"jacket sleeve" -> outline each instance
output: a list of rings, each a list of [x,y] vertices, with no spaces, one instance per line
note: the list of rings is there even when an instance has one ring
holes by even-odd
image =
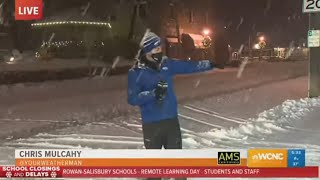
[[[214,69],[213,68],[213,64],[208,60],[197,61],[181,60],[173,60],[169,59],[167,60],[172,74],[185,74],[201,72],[202,72]]]
[[[156,99],[155,96],[154,91],[141,91],[141,87],[139,86],[137,82],[138,80],[137,74],[134,70],[130,70],[128,74],[128,102],[130,105],[137,106],[137,105],[139,106],[155,100]]]

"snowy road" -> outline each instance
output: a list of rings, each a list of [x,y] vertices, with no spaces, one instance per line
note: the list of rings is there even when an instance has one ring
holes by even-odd
[[[126,76],[118,76],[105,79],[91,79],[69,80],[58,82],[35,83],[19,84],[8,86],[0,86],[0,125],[0,140],[12,137],[14,138],[25,137],[39,133],[68,126],[81,125],[91,122],[112,122],[114,118],[136,113],[137,109],[133,108],[127,104],[126,86],[127,84]],[[178,96],[179,102],[183,104],[215,96],[215,102],[208,102],[210,109],[229,116],[233,116],[247,119],[288,99],[305,97],[306,93],[301,90],[306,88],[306,82],[300,86],[290,89],[291,93],[281,93],[275,97],[270,99],[270,89],[266,89],[262,92],[249,91],[255,88],[267,83],[283,81],[290,79],[307,75],[307,61],[299,61],[301,62],[263,63],[264,62],[249,65],[244,72],[241,78],[237,78],[237,69],[229,69],[213,71],[211,72],[177,77],[175,81],[175,88]],[[247,89],[246,93],[233,96],[232,101],[236,101],[239,103],[230,103],[231,100],[227,94],[243,90]],[[250,95],[259,101],[259,106],[255,106],[255,102],[249,101]],[[242,104],[248,101],[250,109],[246,109]],[[199,101],[196,105],[205,105],[206,102]],[[274,87],[279,91],[283,91],[279,85]]]
[[[260,83],[256,78],[258,69],[248,69],[244,75],[245,82],[230,77],[236,74],[236,71],[228,71],[214,74],[214,79],[206,74],[187,79],[178,79],[176,88],[180,96],[179,117],[183,134],[183,148],[238,148],[261,147],[275,148],[279,147],[286,148],[307,148],[307,165],[320,165],[320,124],[318,120],[320,109],[320,99],[300,99],[305,97],[307,93],[307,77],[298,77],[302,75],[291,69],[280,72],[271,68],[273,73],[260,78]],[[119,104],[115,107],[107,106],[112,110],[104,111],[98,105],[107,100],[113,101],[117,99],[117,92],[110,91],[105,94],[106,89],[118,89],[116,87],[98,83],[90,84],[96,90],[93,96],[88,81],[88,85],[66,98],[64,97],[69,94],[69,87],[79,87],[83,82],[64,85],[65,91],[60,88],[58,83],[48,83],[42,90],[25,87],[16,95],[38,92],[38,96],[30,102],[31,97],[23,95],[25,102],[17,99],[8,102],[6,110],[11,110],[0,121],[0,129],[19,128],[15,131],[24,132],[33,136],[27,136],[19,135],[23,138],[18,139],[8,136],[0,148],[0,164],[13,163],[13,148],[86,148],[90,149],[135,148],[143,148],[140,118],[138,113],[133,108],[125,113],[120,109],[128,109],[126,105]],[[187,91],[194,97],[200,97],[193,100],[188,100],[184,96],[187,83],[183,81],[193,82],[190,86],[199,86],[192,89],[197,91]],[[208,97],[209,93],[205,94],[211,84],[215,85],[215,89],[210,89],[210,98],[204,98],[203,94]],[[66,110],[77,112],[68,114],[70,118],[61,118]],[[44,92],[49,89],[57,90],[51,96]],[[276,77],[282,81],[276,80],[272,83],[266,83]],[[221,94],[220,91],[227,88],[228,93]],[[264,71],[268,72],[268,66],[263,65]],[[44,99],[50,99],[52,103],[41,101]],[[223,78],[228,78],[231,82],[224,82]],[[120,82],[120,87],[125,85]],[[39,133],[39,127],[43,129]],[[56,115],[59,110],[61,114]],[[301,64],[296,65],[301,68]],[[122,94],[121,98],[126,98]],[[34,127],[34,132],[30,126]]]
[[[302,138],[300,143],[295,138],[295,144],[300,144],[299,147],[304,144],[305,136],[313,137],[317,137],[316,131],[309,128],[298,128],[297,122],[292,122],[291,126],[287,125],[285,127],[277,126],[277,119],[273,119],[274,123],[264,122],[256,122],[258,112],[263,111],[260,109],[268,109],[279,104],[287,99],[298,99],[302,97],[306,94],[306,85],[307,79],[304,77],[282,82],[269,84],[255,88],[224,95],[216,96],[208,99],[180,105],[179,110],[180,122],[183,129],[184,145],[185,148],[220,147],[237,147],[246,148],[249,146],[264,146],[268,144],[259,144],[258,141],[262,139],[266,139],[268,134],[272,134],[275,129],[283,139],[278,143],[284,145],[291,140],[285,138],[287,134],[282,134],[283,132],[300,134]],[[93,122],[82,125],[72,126],[65,128],[61,128],[38,134],[29,138],[24,138],[6,142],[4,146],[15,148],[15,147],[52,148],[90,148],[94,149],[99,148],[107,149],[114,148],[143,148],[140,118],[138,114],[135,115],[121,116],[105,122]],[[255,133],[251,140],[247,142],[243,141],[241,133],[247,133],[251,131]],[[270,89],[279,92],[278,96],[272,96]],[[309,141],[311,145],[320,146],[314,139]],[[278,142],[270,137],[272,142]],[[248,128],[247,131],[239,126]],[[251,115],[251,119],[247,117]],[[303,132],[306,135],[302,136]],[[281,131],[284,129],[288,131]],[[276,144],[271,146],[278,146]]]
[[[196,102],[185,105],[181,105],[181,114],[180,121],[183,128],[183,142],[184,148],[245,148],[256,147],[279,148],[307,148],[307,165],[320,166],[320,143],[318,140],[320,137],[320,125],[318,120],[320,109],[320,99],[311,99],[289,100],[275,107],[261,113],[255,118],[251,119],[237,118],[213,111],[211,105],[215,105],[215,101],[248,93],[247,90],[219,97],[213,97],[207,100]],[[94,122],[82,126],[65,128],[46,133],[39,134],[30,138],[21,139],[7,142],[2,149],[8,152],[12,151],[14,147],[51,148],[86,148],[90,149],[131,148],[143,148],[140,121],[137,115],[136,116],[120,117],[109,123]],[[298,78],[281,84],[285,87],[292,89],[289,85],[301,85],[307,78]],[[259,87],[251,90],[250,92],[261,92],[269,88],[274,88],[280,84],[276,83]],[[258,101],[252,93],[250,97],[244,104],[247,105]],[[270,100],[267,104],[269,105],[273,98],[269,96]],[[2,156],[2,159],[8,159],[8,156]],[[202,101],[203,106],[197,106]],[[290,94],[290,89],[285,93]]]

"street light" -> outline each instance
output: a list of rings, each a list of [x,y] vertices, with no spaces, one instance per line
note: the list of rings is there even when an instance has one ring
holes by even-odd
[[[265,39],[264,35],[263,37],[262,35],[259,39],[260,41],[264,41]]]
[[[208,29],[204,29],[203,32],[204,35],[207,36],[210,34],[210,30]]]

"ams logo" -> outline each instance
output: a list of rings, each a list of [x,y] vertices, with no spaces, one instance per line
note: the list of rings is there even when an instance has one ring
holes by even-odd
[[[218,152],[218,164],[222,165],[223,164],[230,164],[234,165],[237,164],[241,164],[241,161],[240,152]]]

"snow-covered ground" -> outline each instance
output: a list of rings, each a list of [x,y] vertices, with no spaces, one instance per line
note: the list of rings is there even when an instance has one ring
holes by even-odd
[[[114,117],[125,114],[134,109],[127,105],[126,98],[126,92],[127,80],[125,75],[107,78],[54,81],[42,83],[30,83],[10,85],[0,85],[0,118],[15,119],[49,120],[51,121],[77,119],[81,112],[81,116],[87,116],[91,117],[98,111],[110,115]],[[241,78],[237,78],[237,69],[228,69],[221,71],[221,70],[189,76],[178,77],[175,81],[175,88],[180,102],[194,101],[197,98],[214,96],[251,88],[257,87],[266,83],[281,81],[302,76],[307,75],[307,62],[298,62],[294,63],[259,63],[246,68]],[[286,99],[291,99],[290,95],[296,96],[298,94],[302,98],[300,89],[307,88],[305,83],[299,86],[289,89],[292,93],[281,93],[277,99],[277,105]],[[238,101],[248,101],[243,99],[238,97],[233,98]],[[256,113],[269,108],[272,107],[262,107]],[[248,92],[245,96],[256,93],[254,91]],[[242,106],[234,106],[232,109],[242,108]],[[228,102],[229,100],[219,102],[221,103]],[[268,93],[270,90],[261,93]],[[93,118],[89,118],[89,122]]]
[[[254,147],[279,148],[305,148],[307,153],[306,156],[306,165],[315,166],[320,166],[320,123],[318,119],[320,115],[320,98],[312,99],[305,98],[298,100],[288,100],[280,105],[259,114],[257,119],[244,120],[225,116],[225,120],[232,120],[236,123],[240,123],[240,126],[228,128],[213,128],[210,130],[202,132],[194,132],[192,128],[186,129],[187,122],[182,122],[183,130],[183,140],[184,148],[250,148]],[[132,124],[123,122],[122,126],[111,123],[93,123],[80,127],[67,128],[57,131],[53,134],[43,133],[27,139],[21,139],[6,143],[0,152],[8,152],[12,151],[14,147],[53,148],[82,148],[95,149],[100,148],[104,149],[109,148],[143,148],[141,136],[141,130],[138,121],[134,120]],[[136,136],[120,136],[124,133],[122,130],[126,131],[130,128],[136,132]],[[94,135],[102,130],[106,130],[106,134],[114,134],[112,135]],[[196,126],[206,126],[206,124],[198,123],[191,119],[190,122],[198,125]],[[11,159],[14,157],[5,157]],[[209,124],[213,126],[216,124]],[[113,130],[112,132],[107,130]]]
[[[13,54],[9,52],[4,54],[4,60],[0,62],[0,71],[30,71],[49,70],[53,70],[70,69],[88,67],[89,63],[87,58],[64,58],[66,59],[60,58],[54,58],[47,61],[41,61],[35,57],[35,52],[27,51],[21,54],[16,50]],[[90,66],[100,67],[111,66],[113,61],[105,62],[100,58],[90,58]],[[120,58],[116,65],[119,67],[133,65],[133,62],[123,58]]]
[[[229,70],[218,72],[211,72],[190,77],[177,78],[176,87],[180,102],[179,109],[179,119],[182,127],[184,148],[247,148],[251,147],[290,148],[307,148],[307,165],[320,165],[320,123],[318,119],[320,110],[320,99],[306,99],[307,91],[307,77],[294,78],[304,74],[303,64],[291,64],[281,67],[264,64],[256,68],[246,69],[241,79],[236,79],[237,71]],[[143,148],[140,117],[136,110],[126,104],[126,76],[120,76],[107,79],[94,79],[71,80],[60,82],[48,82],[44,84],[21,84],[10,86],[1,86],[0,121],[0,130],[7,133],[5,139],[0,146],[0,164],[8,164],[13,163],[13,148],[73,148],[108,149]]]

